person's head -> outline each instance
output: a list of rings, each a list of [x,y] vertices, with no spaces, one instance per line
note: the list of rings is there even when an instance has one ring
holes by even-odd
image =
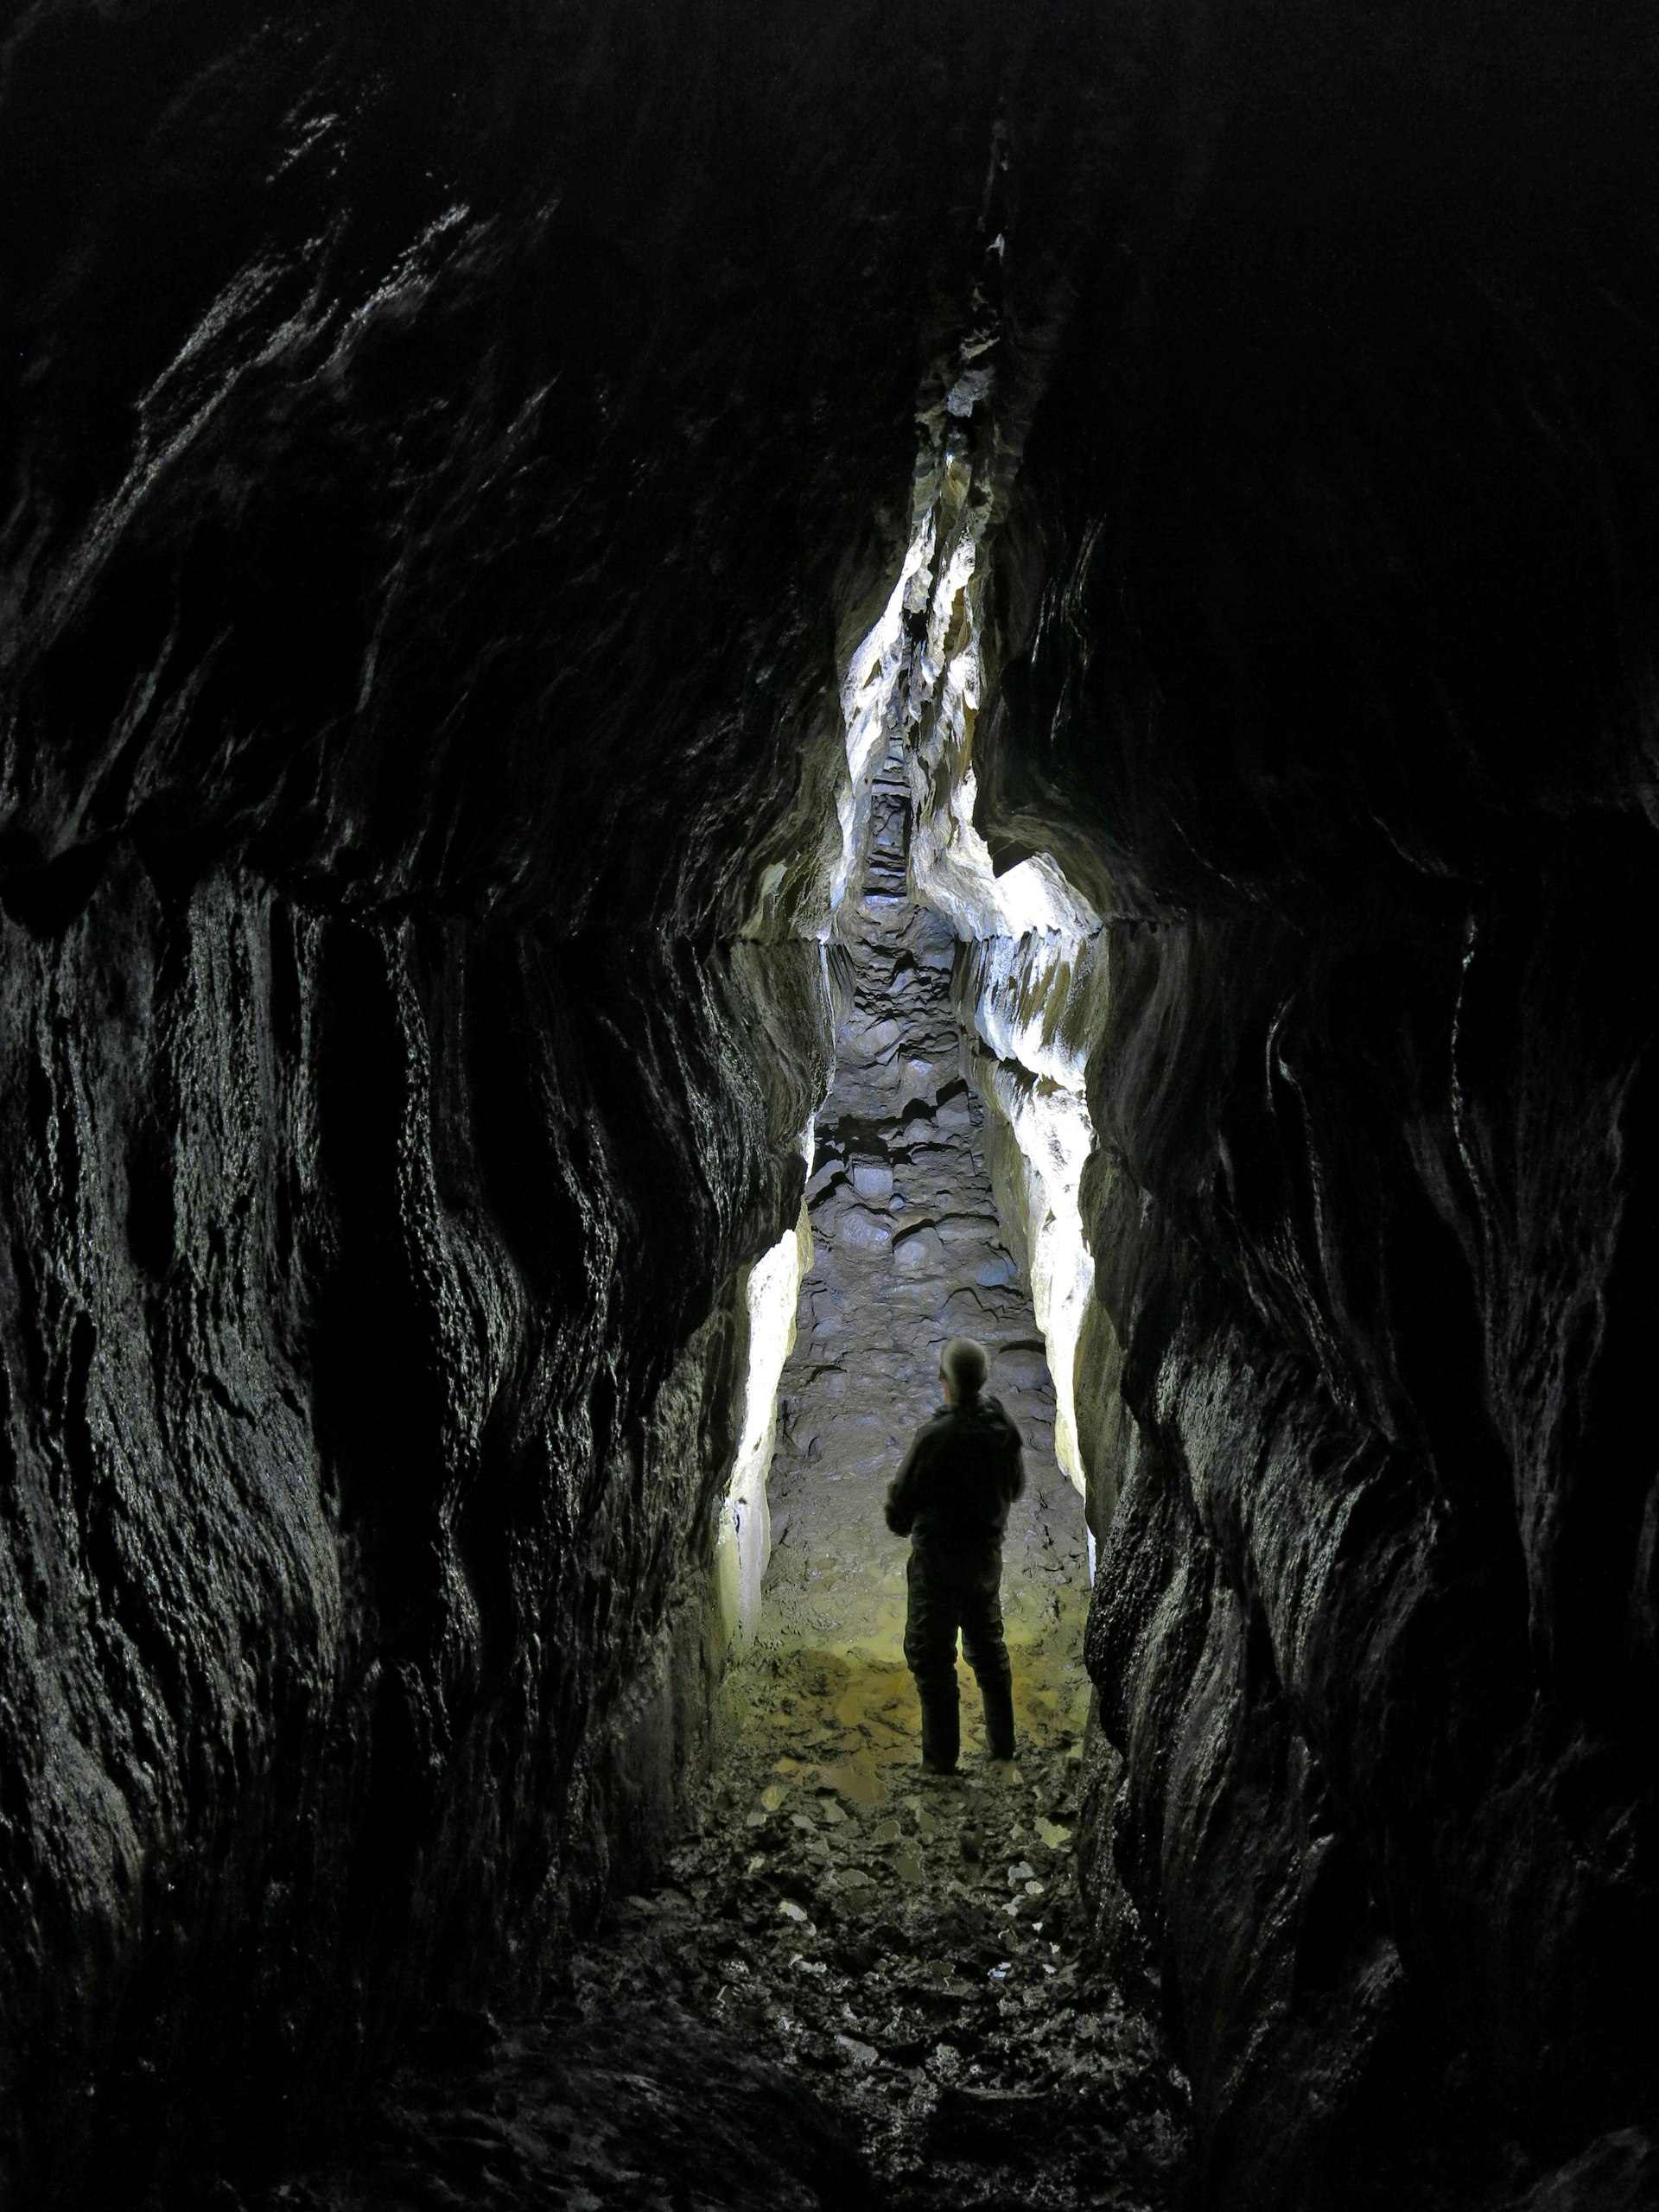
[[[986,1379],[988,1365],[984,1348],[974,1339],[958,1337],[947,1340],[940,1357],[940,1374],[951,1404],[965,1404],[976,1399]]]

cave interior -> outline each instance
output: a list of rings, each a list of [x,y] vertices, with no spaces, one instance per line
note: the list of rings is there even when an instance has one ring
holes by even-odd
[[[0,531],[0,2202],[8,2206],[863,2212],[1631,2212],[1659,2203],[1659,22],[1635,0],[411,0],[398,12],[35,0],[0,25],[0,410],[9,480]],[[969,1724],[963,1777],[927,1783],[901,1649],[904,1559],[879,1503],[950,1332],[986,1340],[1032,1476],[1007,1539],[1020,1757],[993,1771]]]

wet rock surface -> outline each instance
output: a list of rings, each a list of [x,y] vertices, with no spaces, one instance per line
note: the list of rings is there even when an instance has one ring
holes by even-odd
[[[1492,44],[1467,10],[1380,17],[1265,1],[1232,17],[1122,11],[1124,159],[1108,228],[1034,416],[997,558],[988,708],[974,736],[981,823],[1000,851],[1052,849],[1107,923],[1088,1092],[1098,1144],[1082,1188],[1096,1282],[1078,1384],[1099,1558],[1089,1662],[1125,1770],[1098,1848],[1114,1855],[1154,1937],[1176,2048],[1192,2076],[1199,2191],[1223,2206],[1501,2202],[1601,2137],[1652,2128],[1659,2061],[1653,2014],[1628,2000],[1659,1973],[1654,1407],[1656,809],[1651,721],[1659,571],[1652,24],[1611,10],[1569,81],[1553,67],[1568,12],[1523,4]]]
[[[802,1284],[794,1351],[781,1377],[778,1445],[770,1481],[772,1547],[764,1633],[899,1656],[907,1546],[886,1532],[881,1503],[915,1430],[939,1405],[938,1352],[950,1335],[974,1336],[990,1354],[989,1382],[1025,1436],[1027,1494],[1011,1509],[1005,1599],[1014,1635],[1044,1636],[1088,1579],[1082,1506],[1053,1462],[1054,1395],[1029,1295],[997,1211],[987,1163],[985,1108],[965,1080],[950,983],[958,944],[946,923],[910,898],[906,870],[911,807],[901,748],[894,742],[874,781],[868,861],[859,895],[844,906],[837,931],[848,1006],[837,1037],[833,1084],[816,1118],[814,1168],[806,1189],[814,1257]]]

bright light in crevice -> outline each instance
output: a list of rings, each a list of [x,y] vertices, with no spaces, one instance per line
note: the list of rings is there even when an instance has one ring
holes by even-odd
[[[760,1622],[762,1585],[770,1555],[771,1528],[766,1486],[775,1442],[779,1390],[785,1364],[794,1344],[801,1281],[810,1264],[813,1243],[804,1202],[797,1224],[747,1270],[744,1285],[745,1372],[739,1411],[741,1429],[734,1463],[720,1519],[716,1551],[716,1573],[721,1618],[728,1637],[751,1640]]]
[[[1077,1432],[1074,1374],[1078,1337],[1094,1275],[1077,1205],[1081,1174],[1094,1141],[1085,1099],[1082,1048],[1058,1018],[1098,939],[1101,922],[1050,855],[1039,853],[997,876],[973,817],[976,793],[971,745],[982,687],[978,571],[986,507],[972,507],[973,473],[963,451],[948,443],[924,454],[913,495],[912,533],[900,573],[880,614],[852,654],[840,693],[848,774],[836,800],[842,844],[828,888],[832,918],[857,880],[874,777],[900,717],[906,720],[912,796],[912,894],[944,917],[969,950],[964,1058],[977,1090],[1011,1136],[1018,1169],[1001,1174],[998,1203],[1020,1217],[1009,1230],[1027,1255],[1033,1303],[1056,1390],[1055,1459],[1079,1493],[1086,1488]],[[801,1281],[811,1262],[811,1236],[804,1205],[798,1224],[750,1268],[743,1287],[747,1341],[740,1440],[720,1522],[717,1557],[721,1610],[729,1636],[753,1637],[771,1546],[766,1486],[775,1439],[779,1383],[794,1342]],[[952,386],[945,413],[966,418],[990,391],[987,372]],[[912,644],[915,618],[925,617],[922,639]],[[803,1140],[810,1173],[812,1131]]]
[[[1077,1439],[1074,1382],[1077,1348],[1093,1278],[1093,1262],[1084,1243],[1078,1198],[1082,1173],[1093,1143],[1093,1129],[1080,1089],[1074,1090],[1046,1074],[1037,1075],[1021,1053],[988,1052],[973,1056],[976,1086],[1008,1124],[1022,1162],[1018,1196],[1023,1216],[1033,1311],[1045,1340],[1056,1391],[1055,1459],[1080,1493],[1085,1490],[1085,1474]],[[1046,960],[1060,964],[1058,942],[1027,938],[1016,944],[1004,938],[982,948],[995,959],[1006,945],[1027,977],[1035,977]]]
[[[911,664],[912,883],[914,894],[948,918],[957,937],[971,947],[963,1014],[974,1027],[969,1055],[974,1084],[1011,1133],[1021,1166],[1001,1198],[1018,1209],[1036,1318],[1044,1335],[1057,1397],[1056,1458],[1080,1493],[1086,1486],[1077,1430],[1074,1377],[1077,1341],[1094,1276],[1078,1206],[1081,1175],[1094,1140],[1086,1103],[1083,1046],[1063,1021],[1068,995],[1097,945],[1101,921],[1049,854],[1037,854],[998,875],[973,818],[976,788],[971,754],[982,682],[979,573],[988,502],[975,503],[968,464],[962,457],[947,458],[938,474],[939,517],[928,545],[949,544],[927,603],[925,642]]]
[[[912,532],[902,569],[881,614],[852,655],[841,693],[849,779],[837,797],[842,848],[829,887],[830,912],[837,912],[855,874],[866,823],[870,787],[885,748],[889,715],[897,696],[905,659],[905,617],[918,575],[925,575],[932,548],[932,520],[925,514]]]

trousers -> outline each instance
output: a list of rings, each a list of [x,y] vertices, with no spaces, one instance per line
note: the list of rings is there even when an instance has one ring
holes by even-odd
[[[956,1667],[957,1637],[980,1688],[989,1756],[1007,1759],[1014,1754],[1012,1669],[1004,1637],[1000,1599],[1001,1552],[999,1545],[963,1553],[912,1549],[907,1567],[908,1601],[903,1654],[916,1681],[922,1713],[922,1755],[925,1765],[943,1771],[955,1768],[959,1752],[959,1709]]]

